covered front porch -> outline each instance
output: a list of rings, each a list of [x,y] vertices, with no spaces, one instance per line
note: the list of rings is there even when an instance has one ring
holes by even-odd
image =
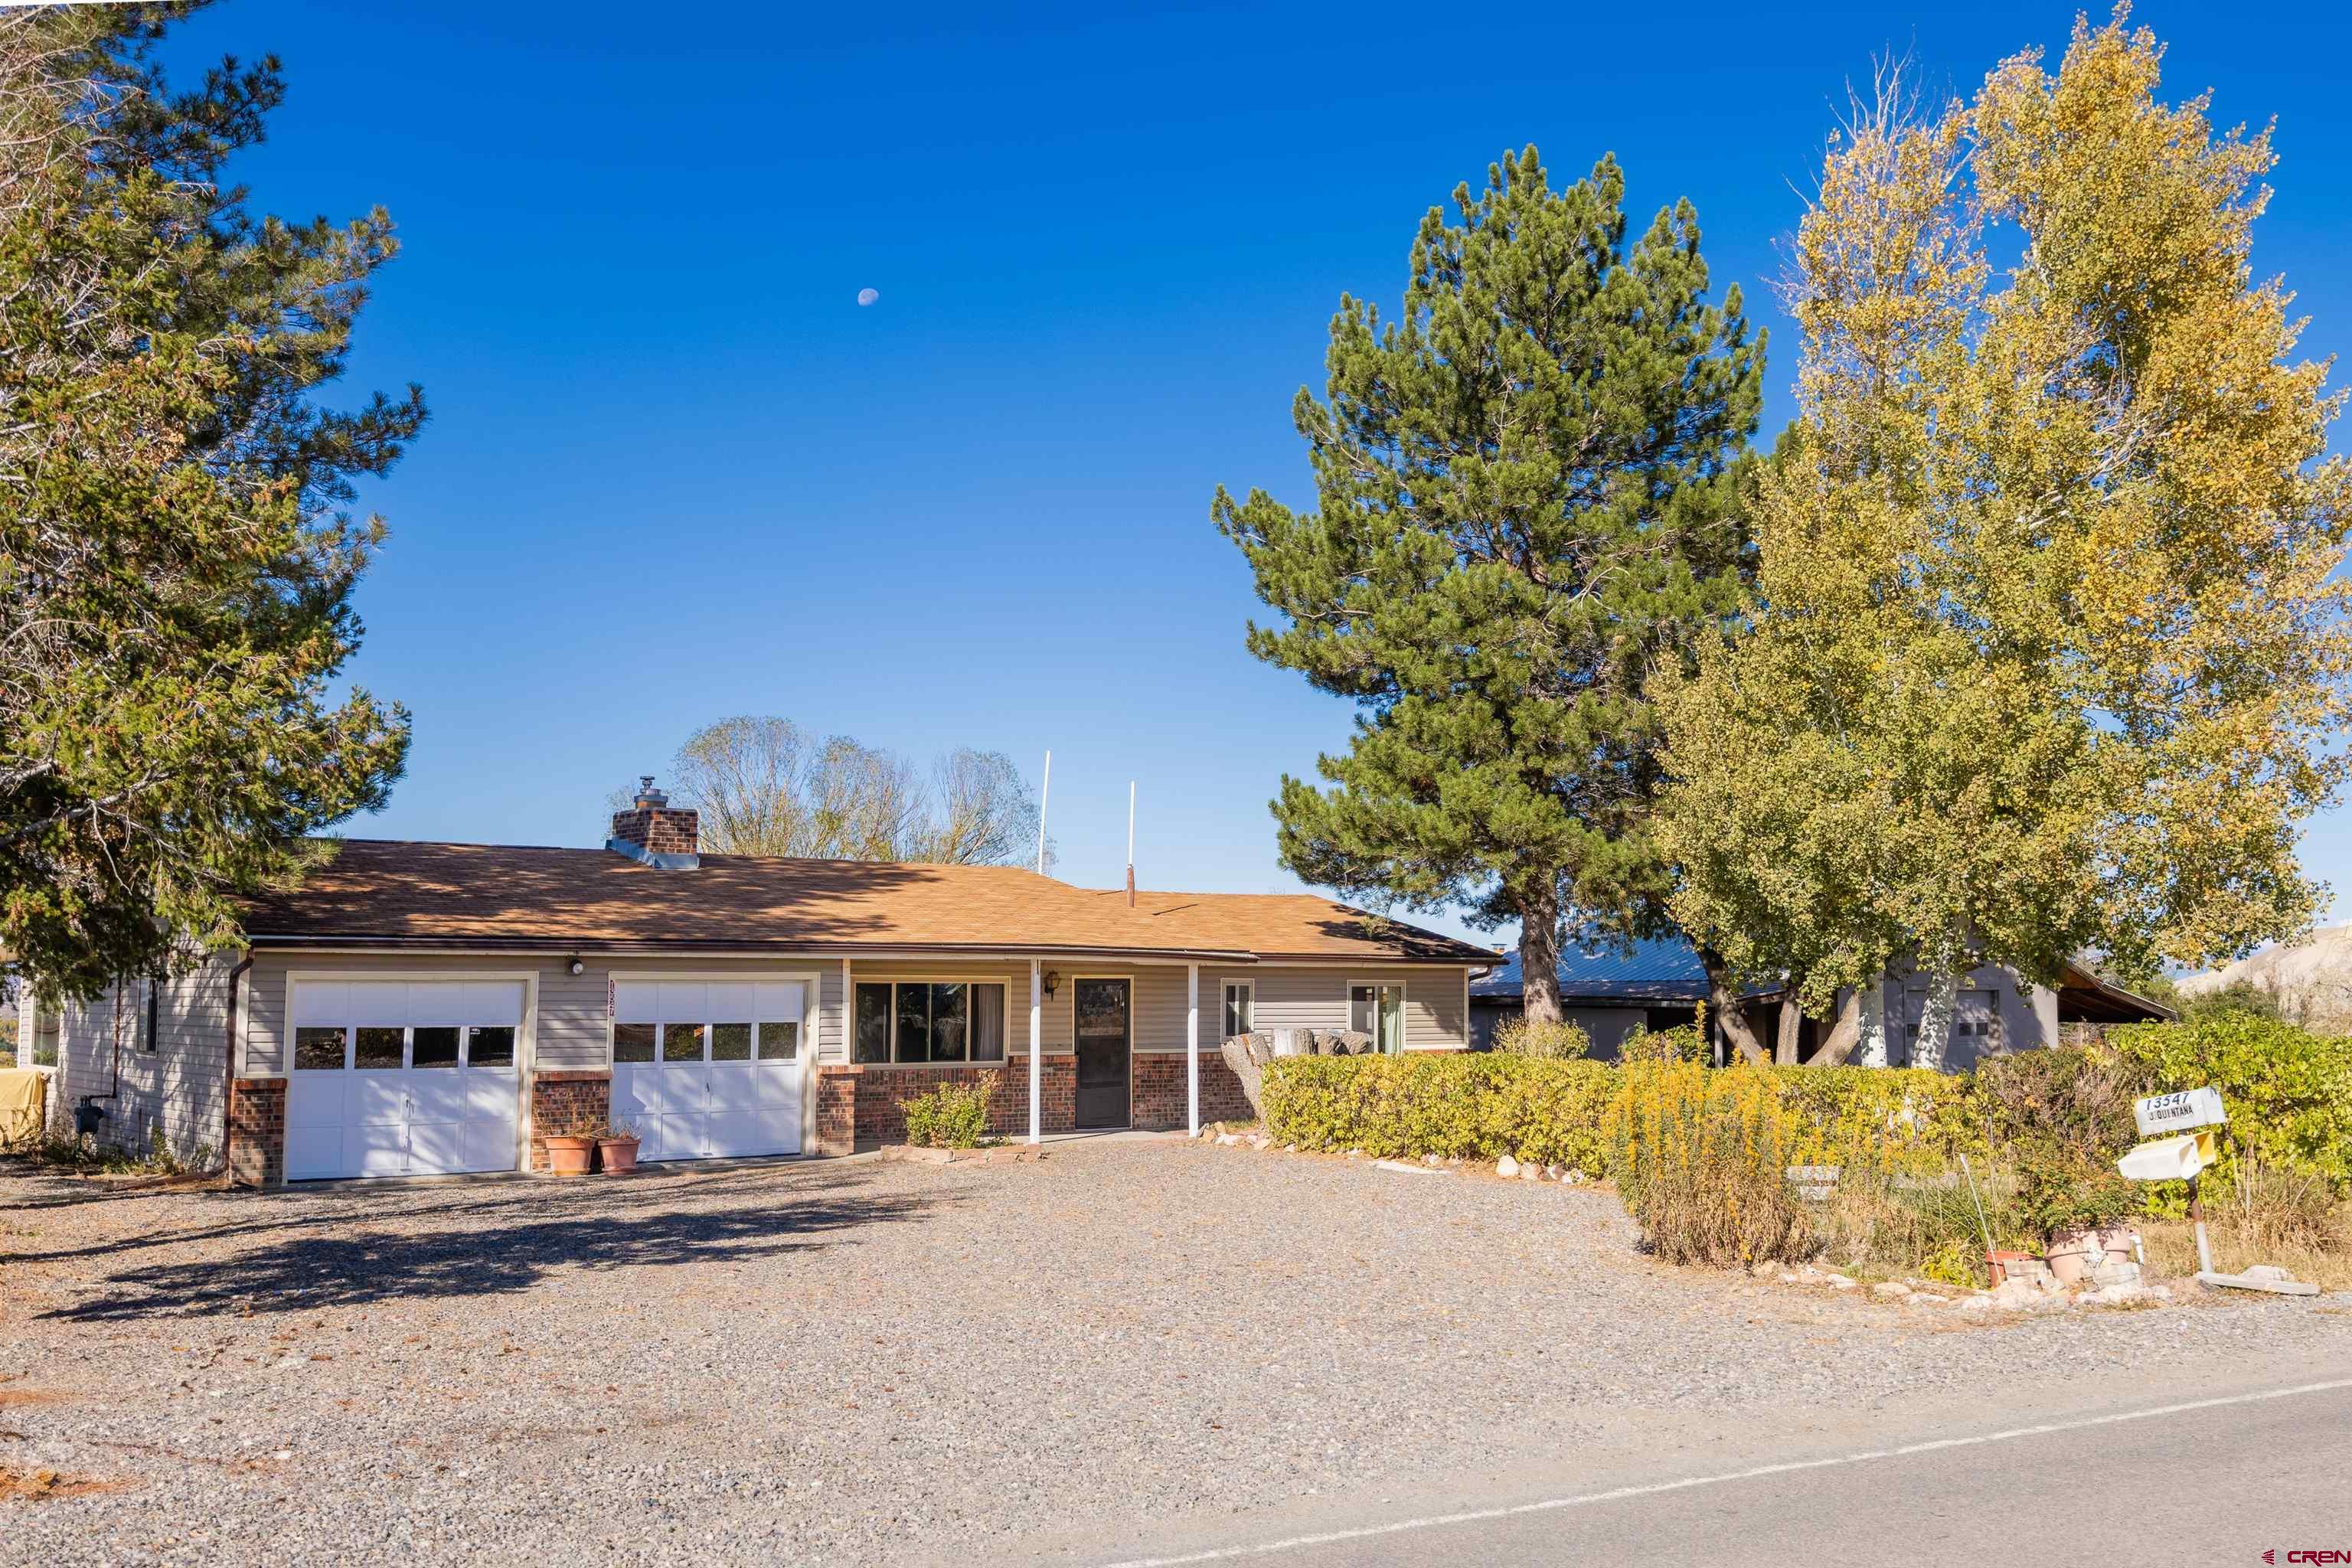
[[[971,1085],[994,1077],[987,1120],[991,1134],[1034,1142],[1049,1134],[1126,1129],[1196,1131],[1203,1122],[1250,1115],[1241,1085],[1218,1051],[1228,1023],[1246,1028],[1253,993],[1249,981],[1221,982],[1220,976],[1249,966],[1245,954],[1217,954],[1176,963],[1159,955],[1097,953],[854,960],[844,963],[847,1061],[827,1061],[817,1068],[813,1126],[815,1152],[830,1154],[904,1140],[904,1102],[945,1084]]]

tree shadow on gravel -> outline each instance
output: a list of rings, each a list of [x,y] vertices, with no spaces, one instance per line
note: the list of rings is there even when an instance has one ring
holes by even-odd
[[[751,1260],[842,1243],[856,1227],[912,1220],[954,1197],[865,1194],[838,1178],[821,1188],[780,1193],[772,1184],[746,1184],[739,1192],[675,1191],[660,1181],[522,1191],[520,1201],[440,1204],[341,1216],[315,1211],[266,1242],[232,1254],[129,1268],[110,1276],[98,1294],[39,1315],[67,1321],[108,1321],[235,1310],[261,1312],[503,1295],[527,1289],[555,1268],[614,1268]],[[156,1246],[184,1243],[230,1231],[157,1237]]]
[[[857,1184],[824,1166],[765,1162],[748,1166],[646,1165],[625,1185],[597,1180],[555,1185],[543,1177],[449,1177],[302,1184],[263,1191],[246,1188],[177,1188],[167,1191],[98,1194],[77,1202],[110,1205],[127,1212],[140,1199],[176,1199],[199,1220],[222,1215],[222,1223],[159,1226],[68,1247],[0,1251],[0,1261],[54,1261],[350,1223],[355,1211],[371,1211],[373,1217],[416,1223],[442,1216],[488,1225],[489,1216],[527,1206],[542,1211],[567,1204],[608,1213],[691,1197],[725,1196],[737,1189],[768,1203],[786,1201],[801,1192]],[[30,1213],[68,1205],[0,1205],[0,1213]]]
[[[142,1200],[180,1197],[217,1188],[218,1178],[199,1173],[126,1179],[110,1179],[71,1173],[46,1167],[25,1156],[0,1156],[0,1213],[32,1213],[103,1204],[129,1204]]]

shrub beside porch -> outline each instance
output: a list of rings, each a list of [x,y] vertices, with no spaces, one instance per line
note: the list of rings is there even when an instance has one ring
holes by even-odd
[[[1015,1051],[1002,1064],[955,1067],[828,1064],[818,1071],[817,1152],[829,1155],[906,1142],[905,1103],[945,1084],[974,1085],[992,1073],[997,1078],[988,1106],[987,1131],[992,1137],[1024,1138],[1028,1131],[1029,1065],[1025,1054]],[[1186,1058],[1173,1053],[1137,1053],[1131,1059],[1130,1125],[1140,1130],[1182,1130],[1188,1123]],[[1048,1133],[1076,1131],[1075,1057],[1051,1054],[1043,1057],[1040,1130]],[[1204,1051],[1200,1059],[1200,1117],[1202,1123],[1252,1114],[1238,1079],[1218,1057]]]

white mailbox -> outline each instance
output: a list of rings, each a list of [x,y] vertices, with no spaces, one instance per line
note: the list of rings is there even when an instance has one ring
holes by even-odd
[[[2210,1133],[2187,1133],[2141,1143],[2119,1157],[2118,1169],[2122,1175],[2135,1181],[2186,1180],[2195,1177],[2213,1162],[2213,1142]]]

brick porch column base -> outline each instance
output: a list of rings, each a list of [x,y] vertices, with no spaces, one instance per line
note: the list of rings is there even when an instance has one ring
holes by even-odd
[[[1131,1125],[1140,1129],[1184,1129],[1187,1125],[1186,1057],[1173,1053],[1137,1054],[1133,1059]],[[1202,1125],[1223,1120],[1244,1121],[1255,1119],[1238,1078],[1222,1056],[1204,1047],[1200,1058],[1200,1120]]]
[[[283,1079],[236,1079],[231,1083],[228,1110],[226,1167],[231,1185],[253,1187],[280,1187],[285,1182],[285,1128],[287,1081]]]
[[[849,1153],[856,1149],[904,1142],[906,1136],[905,1102],[945,1085],[973,1086],[990,1073],[997,1078],[988,1106],[987,1131],[992,1136],[1019,1141],[1027,1135],[1027,1058],[1019,1053],[1004,1062],[974,1066],[906,1067],[882,1064],[834,1064],[818,1069],[816,1153],[826,1156]],[[1041,1110],[1041,1131],[1067,1131],[1075,1127],[1075,1058],[1045,1055]]]
[[[815,1141],[812,1152],[819,1157],[835,1157],[852,1153],[856,1148],[858,1079],[862,1069],[855,1066],[837,1064],[819,1067],[816,1082]]]
[[[531,1084],[530,1169],[541,1173],[550,1169],[542,1129],[583,1121],[608,1125],[611,1101],[611,1081],[608,1070],[541,1071],[534,1074]]]

